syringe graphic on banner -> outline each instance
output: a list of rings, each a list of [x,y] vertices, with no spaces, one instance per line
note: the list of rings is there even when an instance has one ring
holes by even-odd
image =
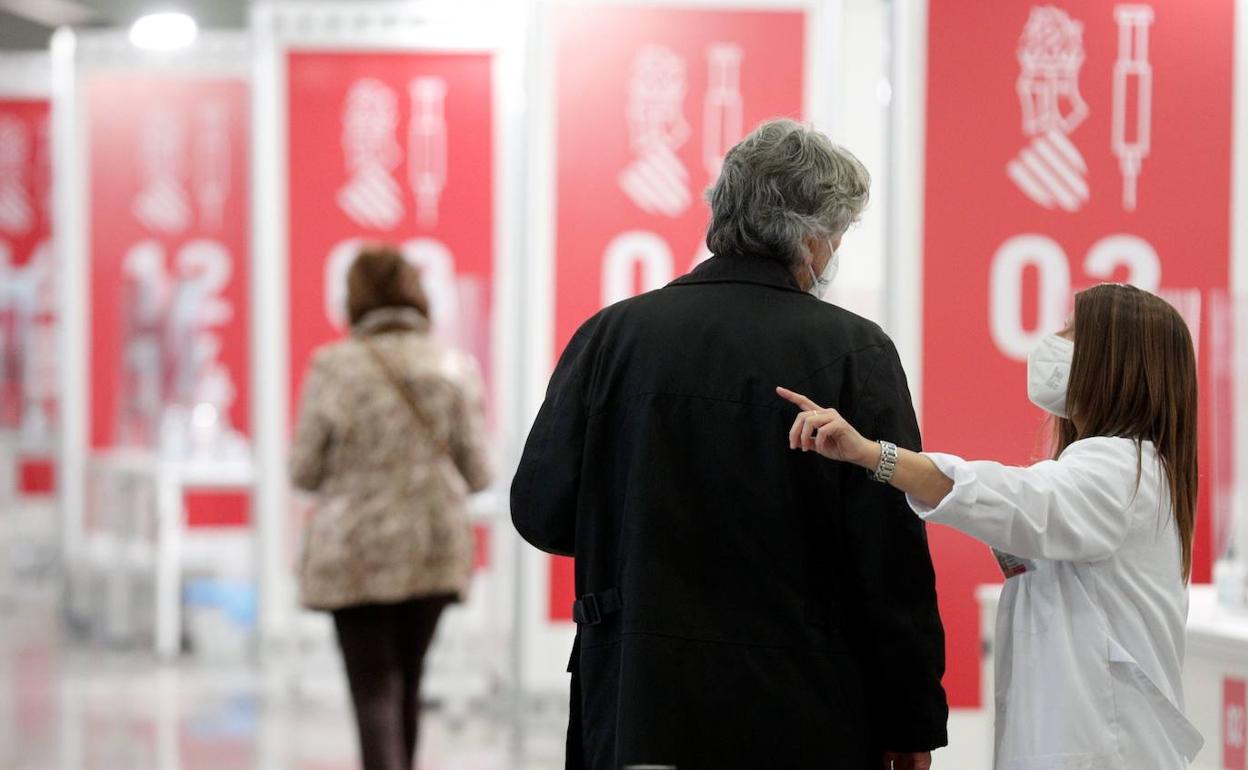
[[[422,77],[412,81],[409,86],[412,113],[409,126],[408,168],[409,180],[416,202],[418,223],[426,229],[437,226],[440,198],[447,181],[447,127],[445,115],[446,82],[440,78]]]
[[[23,392],[23,434],[33,441],[50,438],[55,421],[55,400],[59,387],[57,347],[56,310],[58,299],[54,277],[54,259],[50,242],[46,241],[38,247],[26,269],[33,291],[32,315],[26,339],[22,344],[25,358]]]
[[[50,436],[52,405],[49,400],[58,384],[53,372],[49,377],[48,370],[56,365],[56,342],[53,311],[56,296],[51,284],[52,268],[52,250],[47,240],[36,246],[26,266],[15,266],[10,246],[0,238],[0,424],[8,428],[19,427],[26,438],[38,442]]]
[[[718,43],[710,46],[707,53],[708,67],[708,89],[704,98],[703,123],[703,162],[711,183],[718,179],[725,155],[742,137],[743,108],[740,87],[740,75],[743,52],[740,46],[726,43]]]
[[[622,191],[644,212],[675,218],[684,213],[692,203],[689,173],[676,152],[688,140],[690,129],[682,110],[686,89],[686,69],[684,60],[676,53],[662,46],[645,44],[637,52],[629,85],[627,114],[631,148],[636,158],[619,174],[618,183]]]
[[[170,112],[156,112],[145,116],[140,133],[140,166],[144,186],[132,203],[132,213],[146,227],[155,232],[177,233],[186,229],[190,223],[192,212],[188,194],[183,187],[185,136],[184,127],[178,117]]]
[[[199,373],[209,362],[201,360],[204,355],[201,338],[215,339],[201,320],[205,297],[197,289],[193,280],[174,280],[171,300],[166,315],[164,326],[164,345],[168,384],[167,402],[191,405]]]
[[[1137,184],[1143,161],[1150,153],[1152,71],[1148,53],[1149,29],[1154,19],[1153,9],[1146,5],[1119,5],[1114,9],[1119,33],[1118,57],[1114,66],[1113,83],[1112,152],[1118,157],[1123,180],[1123,208],[1133,212],[1137,204]]]
[[[1089,201],[1088,165],[1069,137],[1088,115],[1088,108],[1079,90],[1079,76],[1085,56],[1083,46],[1083,25],[1060,9],[1045,6],[1033,8],[1020,38],[1017,53],[1020,71],[1015,87],[1022,107],[1023,133],[1030,141],[1006,166],[1006,174],[1029,199],[1047,209],[1057,208],[1069,212],[1078,211]]]
[[[195,193],[199,208],[201,226],[212,231],[219,230],[223,225],[225,204],[229,193],[231,172],[230,163],[230,140],[228,132],[228,114],[224,105],[220,103],[209,103],[202,107],[198,116],[198,134],[196,140],[194,179]]]
[[[30,138],[22,121],[12,115],[2,115],[0,119],[0,231],[23,236],[35,226],[35,211],[29,194],[24,184],[31,145]]]
[[[229,283],[232,266],[229,252],[221,243],[200,238],[182,247],[176,255],[176,275],[171,278],[173,289],[164,324],[170,402],[191,405],[203,378],[216,362],[221,350],[220,339],[213,330],[227,325],[233,319],[233,305],[222,293]]]
[[[118,444],[124,446],[153,446],[157,438],[160,414],[165,400],[164,378],[166,363],[163,359],[164,322],[172,289],[165,267],[163,248],[156,241],[144,241],[132,248],[123,261],[123,287],[120,312],[123,346],[116,419],[113,434]]]
[[[348,91],[343,107],[342,120],[343,126],[342,143],[348,180],[338,191],[337,202],[341,210],[359,226],[376,230],[393,230],[402,220],[405,213],[401,186],[391,173],[401,163],[402,149],[398,141],[398,97],[388,85],[376,79],[364,78],[355,82]]]

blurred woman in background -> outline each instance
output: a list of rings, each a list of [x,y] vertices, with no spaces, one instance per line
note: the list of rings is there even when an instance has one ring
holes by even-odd
[[[915,513],[927,521],[951,526],[993,547],[1007,577],[1000,600],[996,633],[996,770],[1181,770],[1195,757],[1204,740],[1184,715],[1182,671],[1198,484],[1196,360],[1190,333],[1176,310],[1157,296],[1130,286],[1106,284],[1078,293],[1071,327],[1042,340],[1027,362],[1029,400],[1057,418],[1054,459],[1023,468],[900,449],[886,439],[868,441],[836,412],[782,388],[779,394],[802,408],[789,436],[789,446],[866,468],[876,480],[904,491]]]
[[[468,493],[483,490],[490,481],[483,408],[483,388],[474,359],[441,344],[430,336],[429,306],[417,271],[395,248],[383,246],[363,250],[347,275],[351,336],[318,349],[306,374],[291,461],[293,484],[316,495],[317,503],[306,534],[299,572],[301,602],[308,608],[332,611],[353,700],[365,770],[412,770],[416,749],[423,661],[444,608],[465,596],[473,566],[474,545],[467,504]]]

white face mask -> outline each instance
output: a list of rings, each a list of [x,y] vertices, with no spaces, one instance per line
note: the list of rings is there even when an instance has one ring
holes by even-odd
[[[812,265],[807,265],[812,277],[812,284],[808,291],[812,296],[822,300],[839,272],[839,253],[834,249],[821,275],[815,275]]]
[[[1044,337],[1028,356],[1028,397],[1031,402],[1047,412],[1061,418],[1067,418],[1067,392],[1073,358],[1074,342],[1054,333]]]

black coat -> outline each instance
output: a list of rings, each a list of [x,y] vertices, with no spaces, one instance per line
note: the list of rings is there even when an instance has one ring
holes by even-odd
[[[512,489],[512,520],[523,538],[546,552],[575,556],[578,632],[572,660],[573,698],[567,767],[612,770],[631,764],[673,764],[681,770],[879,768],[880,751],[928,751],[945,744],[944,642],[924,528],[898,491],[871,481],[862,470],[788,449],[787,433],[798,410],[773,393],[782,384],[840,411],[867,436],[919,450],[920,438],[903,370],[891,341],[875,324],[802,293],[784,266],[763,256],[718,256],[667,287],[609,307],[581,326],[562,356],[526,446]]]

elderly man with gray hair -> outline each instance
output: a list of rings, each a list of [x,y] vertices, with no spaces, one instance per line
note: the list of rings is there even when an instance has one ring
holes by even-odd
[[[571,657],[572,695],[566,767],[600,770],[646,765],[686,770],[927,768],[931,750],[945,744],[948,709],[943,689],[944,643],[925,532],[900,493],[860,473],[786,450],[794,410],[776,396],[775,386],[787,383],[914,451],[921,444],[906,380],[892,341],[874,324],[820,299],[836,273],[840,238],[867,205],[870,177],[858,159],[809,127],[785,119],[766,122],[727,154],[720,177],[708,194],[712,217],[706,241],[714,256],[665,288],[608,307],[582,325],[559,360],[512,486],[512,519],[523,538],[546,552],[575,556],[577,637]]]

